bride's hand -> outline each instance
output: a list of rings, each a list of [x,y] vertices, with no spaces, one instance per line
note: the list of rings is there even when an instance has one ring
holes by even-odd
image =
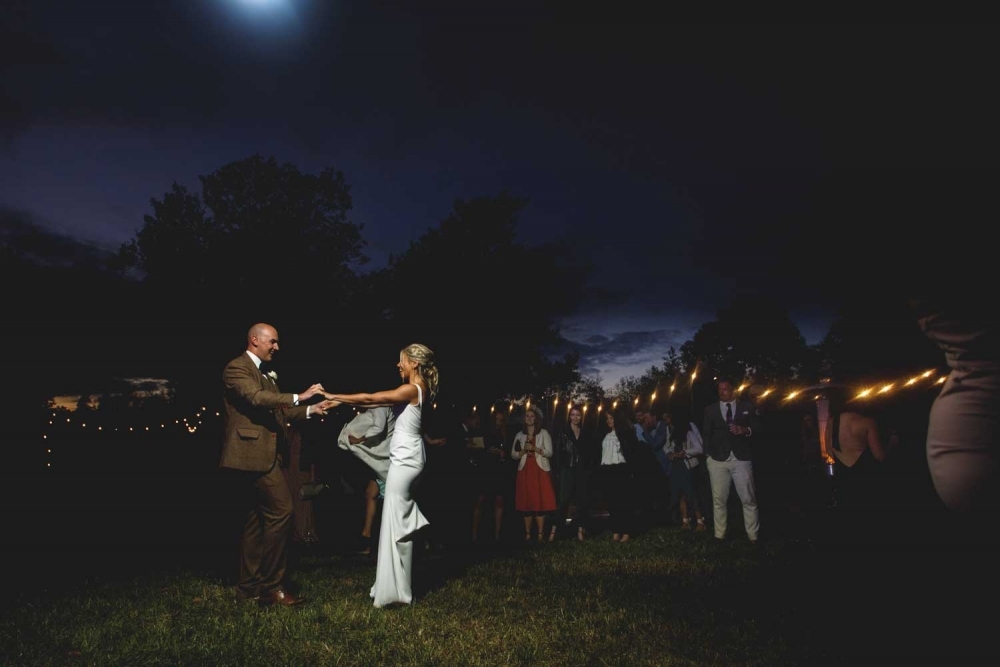
[[[318,410],[319,414],[324,414],[325,416],[327,410],[333,409],[341,405],[341,402],[333,400],[324,400],[314,406],[314,410]]]
[[[330,400],[334,400],[334,395],[331,393],[324,391],[320,391],[319,394],[323,396],[326,399]],[[340,402],[338,402],[339,406]]]

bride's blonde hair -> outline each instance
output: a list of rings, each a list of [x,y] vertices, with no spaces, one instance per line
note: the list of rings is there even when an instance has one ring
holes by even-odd
[[[432,395],[436,395],[439,384],[439,373],[435,364],[433,351],[424,345],[415,343],[403,348],[402,352],[409,359],[417,365],[416,371],[426,384],[429,391]]]

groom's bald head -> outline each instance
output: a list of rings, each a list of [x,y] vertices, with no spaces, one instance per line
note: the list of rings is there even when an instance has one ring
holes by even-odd
[[[257,323],[250,328],[247,334],[247,349],[259,358],[265,361],[270,361],[273,353],[279,349],[278,340],[278,334],[275,328],[268,324],[264,323]]]

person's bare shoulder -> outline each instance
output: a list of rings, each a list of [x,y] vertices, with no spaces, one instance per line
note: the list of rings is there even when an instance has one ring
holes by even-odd
[[[871,429],[877,429],[877,423],[874,418],[857,413],[844,413],[850,416],[849,427],[852,433],[860,437],[864,437],[869,433]]]

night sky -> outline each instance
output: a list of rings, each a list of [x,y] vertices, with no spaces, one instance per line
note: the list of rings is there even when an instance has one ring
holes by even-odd
[[[529,2],[399,3],[298,0],[211,0],[167,2],[5,2],[0,25],[0,207],[26,213],[41,225],[115,249],[140,227],[151,197],[160,197],[175,180],[189,186],[224,164],[260,152],[314,173],[329,165],[343,171],[354,195],[353,221],[365,224],[366,253],[375,269],[448,214],[454,199],[507,192],[530,199],[519,232],[526,242],[561,241],[597,265],[590,285],[628,292],[617,304],[596,303],[563,321],[563,334],[583,350],[582,370],[601,373],[606,385],[659,362],[666,347],[680,344],[731,299],[762,294],[787,306],[809,342],[819,342],[840,306],[870,296],[872,286],[906,287],[940,279],[942,270],[967,282],[982,250],[970,241],[974,224],[996,223],[996,205],[987,194],[996,154],[995,43],[984,20],[966,11],[911,13],[843,3],[807,14],[760,5],[749,11],[711,2],[703,10],[677,9],[684,3],[602,4]]]

